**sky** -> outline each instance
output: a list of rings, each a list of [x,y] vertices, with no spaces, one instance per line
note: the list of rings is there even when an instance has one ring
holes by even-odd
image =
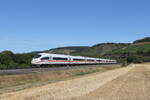
[[[150,37],[150,0],[0,0],[0,51],[10,50],[16,53],[21,53],[34,51],[45,50],[52,48],[67,46],[91,46],[98,43],[111,42],[123,42],[127,43],[139,39],[146,37]]]

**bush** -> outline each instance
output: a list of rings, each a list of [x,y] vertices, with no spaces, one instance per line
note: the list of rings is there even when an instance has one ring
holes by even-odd
[[[1,52],[0,55],[0,69],[9,69],[22,68],[26,68],[31,66],[31,62],[33,55],[34,54],[14,54],[10,51],[3,51],[5,52]]]
[[[132,55],[131,57],[131,55],[127,57],[127,62],[129,63],[133,63],[131,62],[136,63],[142,63],[143,62],[141,57],[136,55]]]
[[[128,65],[127,60],[124,60],[122,63],[121,67],[126,67]]]

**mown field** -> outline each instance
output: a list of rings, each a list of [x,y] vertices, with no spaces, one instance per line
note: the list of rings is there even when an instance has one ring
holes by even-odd
[[[150,98],[150,76],[149,78],[150,72],[150,63],[145,63],[141,64],[131,64],[125,67],[114,69],[113,67],[114,70],[100,71],[99,73],[99,71],[95,73],[91,72],[89,72],[94,74],[88,74],[86,72],[83,74],[77,74],[76,76],[81,75],[85,76],[76,77],[72,77],[75,79],[70,78],[66,79],[66,80],[54,83],[47,84],[35,87],[33,87],[17,91],[13,91],[9,93],[6,93],[0,94],[0,100],[149,100]]]
[[[120,68],[120,65],[116,65],[102,66],[101,64],[101,66],[86,68],[81,68],[73,69],[58,71],[42,72],[36,72],[28,74],[16,75],[1,75],[0,78],[0,94],[2,94],[8,92],[21,90],[27,88],[35,87],[56,82],[70,79],[75,78],[80,76],[94,73],[99,72],[104,72],[110,70],[117,69],[115,68]]]

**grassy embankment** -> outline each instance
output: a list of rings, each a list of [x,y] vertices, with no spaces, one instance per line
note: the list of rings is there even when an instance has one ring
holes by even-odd
[[[68,70],[60,71],[42,72],[44,73],[40,72],[37,72],[29,74],[17,75],[6,75],[0,76],[0,94],[13,91],[21,90],[27,88],[39,86],[47,84],[56,82],[70,79],[78,77],[84,75],[93,73],[98,72],[104,72],[106,71],[115,69],[120,67],[120,65],[111,65],[107,67],[106,66],[104,67],[100,66],[102,67],[85,68],[72,69]]]

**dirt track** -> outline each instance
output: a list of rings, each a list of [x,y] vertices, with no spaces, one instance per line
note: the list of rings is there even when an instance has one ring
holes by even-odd
[[[128,67],[114,70],[102,73],[97,73],[89,75],[84,76],[76,79],[64,81],[47,85],[39,87],[22,90],[21,91],[4,94],[0,96],[0,100],[68,100],[117,100],[150,100],[150,64],[142,64],[140,65],[131,65]]]

